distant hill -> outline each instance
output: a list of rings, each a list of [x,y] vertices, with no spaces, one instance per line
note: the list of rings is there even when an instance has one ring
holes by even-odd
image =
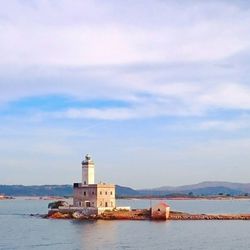
[[[226,195],[243,195],[244,193],[242,191],[236,190],[221,186],[222,187],[212,187],[198,188],[190,190],[184,190],[178,193],[191,194],[197,196],[202,196],[217,195],[221,194]]]
[[[185,194],[193,193],[195,195],[216,195],[220,194],[239,195],[247,193],[250,193],[250,183],[243,183],[221,182],[215,182],[209,181],[211,182],[202,182],[197,184],[180,186],[174,187],[169,186],[165,186],[157,188],[141,190],[137,190],[142,194],[146,194],[159,195],[168,195],[172,193],[176,193]]]
[[[174,194],[193,195],[203,195],[205,196],[222,194],[227,195],[243,195],[247,193],[250,194],[250,183],[245,183],[217,182],[202,182],[197,184],[181,186],[173,187],[169,186],[165,186],[157,188],[136,190],[129,187],[127,187],[116,185],[116,197],[129,197],[152,196],[165,196]],[[0,185],[0,193],[10,196],[72,196],[73,192],[72,185],[42,185],[38,186],[10,185]]]
[[[72,185],[44,185],[36,186],[12,185],[0,185],[0,193],[4,194],[8,196],[71,196],[73,191],[72,189]]]
[[[229,182],[211,181],[205,181],[207,182],[203,182],[196,184],[188,185],[173,187],[166,186],[164,187],[155,188],[154,190],[163,191],[180,191],[193,190],[202,188],[219,187],[223,187],[227,188],[244,192],[249,192],[250,194],[250,183],[239,183]]]
[[[127,187],[116,185],[116,196],[120,197],[127,196],[139,196],[141,195],[140,192],[134,189]]]
[[[4,194],[8,196],[72,196],[73,194],[73,190],[72,185],[41,185],[37,186],[11,185],[0,185],[0,194]],[[118,197],[125,196],[135,196],[140,195],[140,193],[132,188],[116,185],[116,194]]]

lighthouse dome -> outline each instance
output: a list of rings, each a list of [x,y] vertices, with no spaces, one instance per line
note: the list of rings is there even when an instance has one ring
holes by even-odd
[[[93,163],[93,161],[90,155],[88,153],[85,157],[85,160],[82,161],[82,165],[89,163]]]

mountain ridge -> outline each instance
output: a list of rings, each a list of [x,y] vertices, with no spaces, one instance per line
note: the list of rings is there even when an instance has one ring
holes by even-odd
[[[164,191],[168,190],[169,191],[176,191],[191,190],[199,188],[218,187],[224,187],[226,188],[239,190],[243,192],[250,192],[250,183],[229,182],[224,181],[203,181],[205,182],[200,182],[195,184],[176,186],[164,186],[156,188],[153,188],[153,190]]]
[[[204,196],[224,194],[225,195],[239,195],[250,194],[250,183],[227,182],[221,181],[205,181],[198,183],[189,185],[175,186],[163,186],[150,189],[134,189],[130,187],[116,185],[116,193],[117,197],[129,197],[152,196],[159,196],[180,195],[191,195]],[[29,186],[21,185],[0,185],[0,193],[11,196],[72,196],[73,192],[72,185],[65,184],[63,185],[33,185]]]

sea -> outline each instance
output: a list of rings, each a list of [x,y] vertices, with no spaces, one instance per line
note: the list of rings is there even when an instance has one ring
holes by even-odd
[[[84,221],[44,219],[37,216],[30,216],[30,214],[46,214],[49,200],[29,199],[31,198],[24,197],[11,200],[4,200],[0,201],[0,250],[26,250],[30,249],[47,250],[70,250],[121,249],[150,250],[154,249],[181,250],[189,250],[187,249],[202,250],[245,250],[250,249],[250,221],[104,221],[100,220],[96,221]],[[221,213],[250,213],[250,200],[170,200],[166,202],[170,205],[172,210],[195,213],[208,213],[212,214]],[[148,208],[158,202],[157,200],[128,200],[123,199],[117,200],[118,206],[130,206],[133,208]]]

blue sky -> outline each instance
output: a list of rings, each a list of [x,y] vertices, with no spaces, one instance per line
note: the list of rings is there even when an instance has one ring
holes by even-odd
[[[208,180],[217,180],[241,182],[249,182],[250,144],[250,70],[250,5],[245,1],[111,1],[83,1],[49,0],[37,1],[0,1],[0,168],[0,184],[53,184],[70,183],[80,180],[81,172],[80,162],[86,153],[91,153],[96,163],[97,180],[111,182],[138,188],[188,184]]]

